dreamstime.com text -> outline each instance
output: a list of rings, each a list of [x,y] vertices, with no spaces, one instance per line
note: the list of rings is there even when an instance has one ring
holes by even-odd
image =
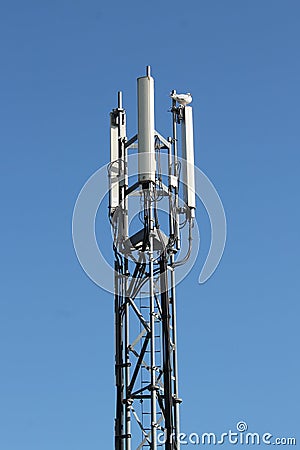
[[[286,446],[289,445],[296,446],[296,437],[276,437],[272,434],[268,432],[264,433],[260,433],[247,431],[248,427],[247,422],[241,421],[236,424],[236,431],[230,430],[218,434],[210,432],[199,433],[193,432],[188,434],[183,432],[179,434],[178,440],[181,445],[220,445],[227,444],[238,445],[236,444],[245,445],[282,445]],[[157,437],[159,444],[165,444],[168,439],[172,442],[176,439],[174,434],[167,438],[165,432],[160,432]]]

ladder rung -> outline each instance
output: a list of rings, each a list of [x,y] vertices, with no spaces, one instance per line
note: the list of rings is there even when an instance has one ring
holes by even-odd
[[[162,336],[158,335],[153,336],[156,338],[160,338]],[[143,335],[142,338],[145,339],[147,338],[147,335]]]
[[[155,350],[155,353],[159,353],[162,351],[160,350]],[[146,350],[145,353],[151,353],[151,351],[150,350]]]

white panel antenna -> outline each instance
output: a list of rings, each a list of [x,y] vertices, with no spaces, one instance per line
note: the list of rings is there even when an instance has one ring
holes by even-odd
[[[196,208],[195,187],[194,157],[194,148],[193,127],[193,123],[192,106],[185,106],[183,109],[182,132],[182,156],[183,160],[182,175],[184,201],[188,207],[192,210]]]
[[[122,92],[118,92],[118,108],[114,109],[110,114],[110,162],[109,171],[110,193],[110,207],[112,212],[120,205],[120,188],[126,184],[125,169],[125,160],[126,158],[124,149],[124,145],[126,137],[126,113],[122,106]]]

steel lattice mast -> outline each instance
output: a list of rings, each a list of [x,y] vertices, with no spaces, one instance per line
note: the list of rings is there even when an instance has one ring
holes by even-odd
[[[109,166],[110,194],[109,214],[114,236],[113,246],[115,257],[115,285],[114,290],[115,340],[116,410],[115,427],[115,450],[147,449],[179,450],[179,405],[177,357],[175,276],[175,268],[187,260],[191,250],[192,232],[195,204],[192,108],[176,97],[176,91],[172,91],[172,105],[173,137],[166,139],[154,129],[154,82],[148,65],[146,77],[138,78],[138,133],[129,140],[126,135],[126,114],[122,104],[122,93],[118,93],[118,107],[111,112],[110,119],[111,143],[111,162]],[[138,198],[141,227],[130,235],[128,224],[131,220],[130,204]],[[184,217],[184,223],[188,228],[188,250],[184,257],[180,257],[180,215]],[[132,176],[130,171],[131,161],[129,151],[137,157],[137,177]],[[177,127],[181,128],[181,161],[178,155]],[[183,190],[184,204],[180,207],[179,190],[181,182]],[[160,206],[164,202],[168,217],[166,221],[162,215]],[[162,168],[163,155],[167,160],[166,174]]]

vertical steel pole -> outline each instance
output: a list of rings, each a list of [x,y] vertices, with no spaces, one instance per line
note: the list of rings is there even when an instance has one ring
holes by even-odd
[[[122,322],[120,310],[120,304],[122,297],[119,292],[120,290],[120,269],[118,261],[115,261],[115,366],[116,388],[116,408],[115,431],[115,450],[124,450],[122,435],[123,435],[123,404],[124,392],[123,374],[122,337]]]
[[[127,297],[129,269],[128,266],[128,258],[125,254],[124,261],[123,293],[122,291],[124,306],[124,350],[125,356],[124,360],[125,364],[124,376],[125,386],[124,390],[125,392],[125,422],[124,426],[125,432],[125,450],[131,450],[131,402],[128,397],[128,388],[130,381],[130,357],[129,353],[130,337],[130,310]],[[127,149],[125,145],[126,141],[126,115],[122,105],[122,92],[118,92],[118,108],[124,113],[120,114],[120,141],[124,179],[122,186],[122,201],[123,239],[128,238],[128,198],[126,195],[126,190],[128,187]]]
[[[153,190],[152,183],[149,183],[149,188],[146,192],[147,201],[145,201],[147,208],[149,236],[149,293],[150,311],[151,345],[151,436],[152,450],[157,450],[157,411],[156,404],[157,400],[156,385],[156,359],[155,326],[155,309],[154,286],[154,264],[153,259],[154,255],[153,250],[154,222],[151,197],[153,196]]]
[[[130,365],[129,348],[130,340],[129,342],[130,319],[128,299],[126,297],[125,306],[125,334],[124,338],[125,354],[126,355],[125,360],[125,396],[126,394],[125,403],[126,412],[125,419],[125,439],[126,444],[125,449],[127,450],[131,450],[131,402],[129,396],[128,387],[130,383]],[[127,287],[127,275],[126,278],[126,283],[125,290]]]
[[[174,430],[173,423],[173,412],[172,414],[173,406],[172,385],[171,378],[172,374],[171,363],[171,351],[170,328],[170,316],[169,299],[168,284],[167,261],[166,255],[163,254],[160,260],[160,270],[161,292],[162,322],[162,331],[163,353],[163,363],[164,385],[164,394],[165,424],[166,436],[165,450],[172,450],[174,447],[174,438],[173,434]]]
[[[174,403],[174,412],[175,434],[175,441],[177,446],[177,450],[181,449],[180,448],[180,441],[179,437],[180,431],[180,425],[179,406],[181,401],[179,397],[178,382],[178,373],[177,350],[177,328],[176,307],[175,270],[172,266],[174,262],[174,255],[170,256],[171,269],[170,267],[171,272],[170,276],[171,284],[171,300],[170,298],[171,305],[172,327],[172,340],[174,348],[173,353],[173,373],[174,379],[173,383]]]

